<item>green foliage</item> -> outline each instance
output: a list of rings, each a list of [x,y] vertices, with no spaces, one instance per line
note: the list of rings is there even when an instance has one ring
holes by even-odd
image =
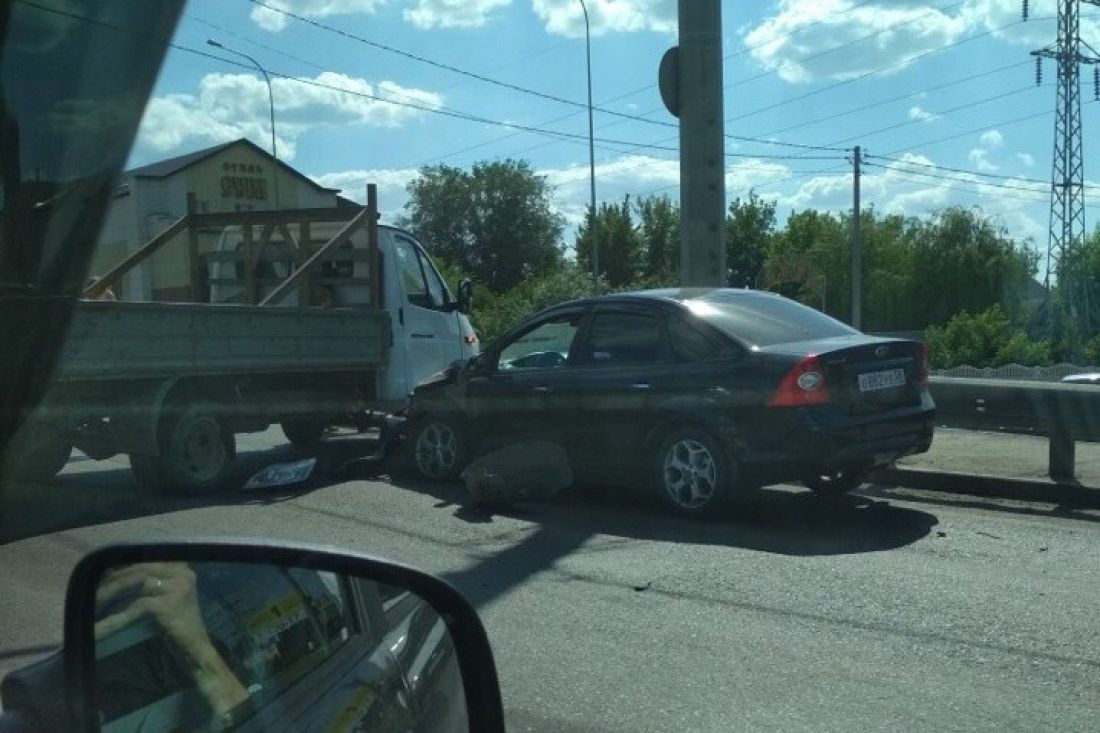
[[[776,225],[776,201],[763,201],[754,191],[750,191],[748,200],[737,198],[731,203],[726,217],[725,238],[729,285],[736,287],[756,287],[757,275],[764,266]]]
[[[495,294],[487,290],[480,290],[475,286],[473,311],[471,319],[484,347],[508,330],[539,311],[562,302],[604,293],[610,290],[605,282],[595,283],[590,275],[571,265],[566,265],[525,282],[503,294]]]
[[[1018,246],[999,225],[976,210],[952,207],[927,218],[881,216],[871,208],[861,214],[863,261],[863,329],[873,331],[915,330],[946,322],[952,315],[964,310],[977,314],[999,303],[1007,316],[1018,323],[1025,320],[1028,284],[1038,268],[1035,252]],[[824,311],[845,321],[851,316],[850,216],[809,210],[791,214],[785,228],[775,235],[768,253],[768,265],[783,261],[816,271],[824,280]],[[795,282],[776,288],[819,308],[818,294]]]
[[[1023,330],[1015,327],[998,304],[974,315],[963,311],[951,317],[945,326],[931,326],[925,333],[932,368],[941,369],[965,364],[977,367],[996,367],[1011,363],[1033,366],[1050,365],[1053,361],[1053,350],[1050,340],[1031,340]]]
[[[640,220],[639,231],[644,252],[644,277],[651,282],[671,285],[675,283],[679,268],[680,248],[680,209],[669,197],[664,195],[659,197],[653,196],[641,198],[635,202],[635,210]]]
[[[629,195],[619,204],[602,204],[596,214],[596,231],[598,235],[598,261],[600,276],[613,286],[619,286],[637,279],[642,273],[645,263],[644,243],[633,222]],[[591,210],[589,207],[583,223],[579,227],[575,245],[577,265],[582,272],[592,272],[592,225]]]
[[[564,220],[552,208],[551,189],[543,177],[536,174],[526,161],[505,160],[475,164],[470,171],[444,165],[423,167],[407,188],[410,196],[401,224],[410,230],[430,253],[471,274],[475,280],[497,293],[503,292],[536,275],[561,266],[563,258],[560,242]]]

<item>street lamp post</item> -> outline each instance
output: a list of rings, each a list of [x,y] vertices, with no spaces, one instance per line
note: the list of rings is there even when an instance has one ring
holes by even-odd
[[[273,160],[272,169],[272,174],[274,209],[279,211],[278,165],[275,124],[275,117],[273,95],[271,81],[267,72],[254,58],[244,53],[228,47],[219,42],[209,38],[206,44],[247,59],[261,72],[268,88],[271,135],[271,151]]]
[[[594,277],[598,280],[599,274],[598,240],[597,223],[595,181],[593,108],[592,93],[591,50],[589,16],[584,0],[579,0],[584,16],[586,35],[586,60],[589,140],[590,174],[590,230],[592,238],[592,260]]]

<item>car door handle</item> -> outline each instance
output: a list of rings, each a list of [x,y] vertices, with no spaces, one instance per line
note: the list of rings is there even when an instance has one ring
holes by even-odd
[[[532,387],[532,391],[538,394],[546,394],[550,393],[551,389],[548,385],[537,385]]]
[[[434,339],[435,335],[431,333],[412,333],[411,336],[412,338],[423,339]]]
[[[630,386],[631,389],[637,391],[645,391],[651,389],[651,385],[648,383],[632,383]]]

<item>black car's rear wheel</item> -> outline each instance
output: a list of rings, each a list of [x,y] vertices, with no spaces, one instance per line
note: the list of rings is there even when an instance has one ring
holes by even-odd
[[[427,417],[424,422],[415,428],[412,441],[413,457],[418,473],[424,478],[431,480],[449,480],[457,477],[465,466],[468,455],[464,433],[458,421],[448,417]]]
[[[803,480],[804,485],[819,496],[839,496],[860,487],[868,478],[869,470],[861,468],[847,468],[832,471],[809,477]]]
[[[726,502],[728,482],[732,479],[730,462],[713,439],[704,432],[690,428],[680,428],[672,431],[662,442],[656,456],[657,483],[663,500],[673,511],[690,516],[704,516],[712,513]]]

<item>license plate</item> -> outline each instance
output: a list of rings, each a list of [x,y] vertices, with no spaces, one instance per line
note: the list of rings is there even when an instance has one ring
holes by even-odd
[[[896,369],[867,373],[858,375],[858,382],[860,391],[865,392],[876,391],[905,385],[906,382],[904,370],[900,368]]]

